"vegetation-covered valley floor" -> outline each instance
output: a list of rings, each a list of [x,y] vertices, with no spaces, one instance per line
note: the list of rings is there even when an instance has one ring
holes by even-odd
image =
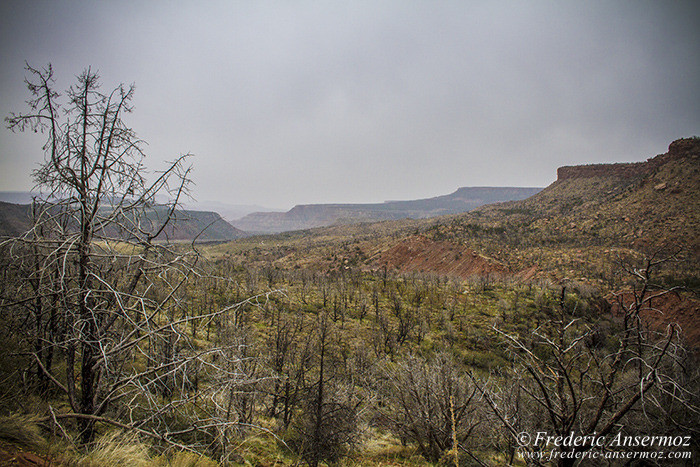
[[[207,260],[207,273],[183,283],[176,314],[191,317],[174,327],[166,345],[154,336],[149,355],[133,356],[125,365],[138,375],[150,366],[156,374],[156,396],[170,413],[166,439],[127,430],[109,423],[99,424],[93,448],[88,451],[70,444],[73,421],[51,418],[68,408],[60,392],[48,385],[42,390],[27,352],[5,354],[3,403],[8,417],[20,418],[37,433],[31,452],[60,464],[109,465],[124,455],[123,463],[202,465],[212,462],[237,465],[291,465],[324,461],[344,465],[453,465],[455,433],[460,463],[523,463],[499,414],[524,430],[541,427],[543,393],[557,394],[559,378],[577,378],[577,386],[551,403],[558,412],[578,403],[570,428],[581,431],[596,415],[595,401],[613,372],[609,360],[623,348],[631,362],[638,352],[647,364],[654,364],[663,405],[646,404],[633,407],[615,427],[631,433],[673,433],[692,426],[685,407],[692,401],[670,397],[663,386],[679,384],[688,397],[694,393],[693,354],[684,352],[683,333],[668,334],[666,328],[639,321],[646,348],[632,351],[631,332],[621,316],[634,316],[635,309],[617,315],[610,310],[617,301],[608,291],[634,284],[639,292],[645,281],[619,272],[601,284],[617,285],[611,289],[586,281],[480,275],[464,278],[416,272],[399,273],[385,268],[369,270],[339,254],[326,270],[278,267],[273,261],[249,266],[228,257]],[[615,404],[606,407],[597,426],[603,426],[646,375],[613,378]],[[128,407],[116,405],[105,412],[109,419],[141,419],[133,413],[143,402],[133,395]],[[541,382],[527,374],[532,368],[549,369],[556,377]],[[280,247],[269,242],[270,251],[255,250],[255,255],[270,256]],[[570,350],[550,344],[555,337],[563,339]],[[193,355],[216,348],[206,359],[194,360]],[[662,289],[639,294],[643,303]],[[561,359],[568,361],[565,376],[556,366]],[[147,358],[171,361],[169,366],[157,366]],[[21,349],[21,342],[7,342],[5,348]],[[229,372],[222,376],[220,365],[224,357]],[[181,448],[194,449],[202,458],[187,454]],[[616,371],[635,374],[635,369],[625,366]],[[663,376],[655,358],[663,356]],[[529,361],[529,352],[536,352],[537,361]],[[604,365],[592,374],[592,364]],[[217,311],[240,303],[223,314]],[[540,382],[548,388],[537,394]]]

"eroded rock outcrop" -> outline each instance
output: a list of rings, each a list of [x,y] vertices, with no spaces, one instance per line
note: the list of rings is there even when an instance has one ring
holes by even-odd
[[[560,167],[557,171],[557,180],[565,180],[575,178],[610,177],[627,178],[632,178],[644,176],[650,174],[660,166],[675,159],[690,158],[697,158],[700,153],[700,138],[695,137],[676,140],[670,144],[668,152],[651,158],[644,162],[626,163],[596,164]]]

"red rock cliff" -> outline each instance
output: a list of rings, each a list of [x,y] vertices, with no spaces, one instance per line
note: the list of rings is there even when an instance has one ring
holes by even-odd
[[[668,152],[649,159],[645,162],[604,164],[595,164],[576,166],[566,166],[558,168],[557,173],[557,180],[563,180],[577,178],[606,177],[631,178],[645,175],[651,172],[661,165],[671,160],[675,159],[691,157],[696,158],[700,157],[700,138],[695,137],[676,140],[670,144]]]

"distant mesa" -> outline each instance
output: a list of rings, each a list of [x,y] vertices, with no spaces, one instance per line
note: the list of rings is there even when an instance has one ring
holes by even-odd
[[[543,188],[533,187],[464,187],[448,195],[424,199],[404,201],[388,201],[383,203],[357,204],[320,204],[298,205],[286,212],[259,212],[250,214],[232,223],[235,227],[248,232],[263,233],[276,233],[295,230],[301,230],[332,225],[405,219],[419,219],[466,212],[487,204],[525,199],[539,192]]]

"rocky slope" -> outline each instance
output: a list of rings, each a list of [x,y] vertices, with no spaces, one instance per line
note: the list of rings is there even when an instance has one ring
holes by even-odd
[[[465,279],[476,276],[493,276],[500,277],[504,276],[509,272],[506,266],[492,259],[482,256],[472,249],[446,241],[434,241],[422,235],[415,235],[396,243],[384,251],[371,258],[370,269],[380,269],[384,267],[402,272],[430,273],[445,276]]]
[[[700,143],[700,138],[688,138],[672,142],[667,152],[640,163],[626,164],[605,164],[560,168],[558,180],[544,190],[529,199],[500,206],[490,206],[475,213],[474,219],[481,223],[520,228],[524,238],[536,236],[558,242],[568,242],[580,244],[602,244],[654,248],[679,248],[700,256]]]

